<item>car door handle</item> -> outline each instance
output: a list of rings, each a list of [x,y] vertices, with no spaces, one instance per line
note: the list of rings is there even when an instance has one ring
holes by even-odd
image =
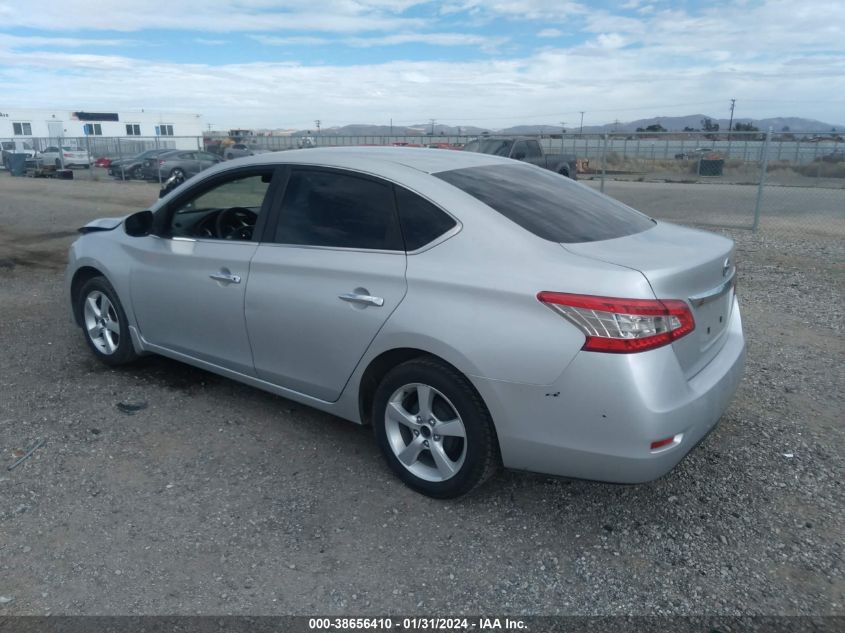
[[[384,298],[364,294],[350,293],[340,294],[339,299],[349,302],[380,307],[384,305]]]
[[[208,276],[212,279],[224,283],[233,283],[237,284],[241,282],[241,277],[227,272],[222,271]]]

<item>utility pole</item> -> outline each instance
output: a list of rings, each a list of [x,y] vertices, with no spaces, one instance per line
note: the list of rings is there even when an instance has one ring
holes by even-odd
[[[580,111],[580,125],[579,134],[582,138],[583,136],[583,122],[585,111]]]
[[[562,134],[565,134],[566,132],[565,126],[566,122],[565,121],[561,121],[560,124],[562,128]]]
[[[736,99],[732,97],[730,108],[730,116],[728,132],[728,145],[726,154],[726,158],[730,159],[731,144],[731,140],[732,124],[734,113],[735,103]]]
[[[393,134],[393,121],[391,116],[390,121],[390,135],[392,138]]]
[[[321,120],[317,119],[316,121],[315,119],[315,125],[317,129],[317,136],[320,136],[321,124]]]
[[[430,118],[431,130],[431,136],[434,136],[434,131],[435,127],[436,119],[432,118],[431,120]]]
[[[728,134],[728,140],[730,140],[732,128],[732,120],[733,122],[735,103],[736,99],[732,97],[730,108],[730,116]]]

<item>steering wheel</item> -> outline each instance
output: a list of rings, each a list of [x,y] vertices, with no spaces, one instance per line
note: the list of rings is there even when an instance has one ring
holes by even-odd
[[[215,222],[215,231],[218,239],[237,240],[241,240],[248,241],[252,239],[252,232],[258,216],[254,211],[243,207],[232,207],[223,209],[217,214]]]

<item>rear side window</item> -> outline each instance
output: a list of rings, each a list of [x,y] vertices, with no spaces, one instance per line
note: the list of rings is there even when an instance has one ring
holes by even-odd
[[[396,187],[396,196],[402,233],[407,251],[414,251],[432,242],[454,227],[456,223],[453,218],[420,196],[400,187]]]
[[[551,171],[526,165],[490,165],[442,172],[434,175],[471,195],[525,229],[540,237],[554,242],[567,243],[589,242],[617,238],[641,232],[654,226],[654,222],[646,216],[625,205]]]
[[[380,250],[403,250],[402,238],[397,221],[392,186],[382,182],[332,171],[297,169],[292,172],[287,185],[274,242],[288,244]]]

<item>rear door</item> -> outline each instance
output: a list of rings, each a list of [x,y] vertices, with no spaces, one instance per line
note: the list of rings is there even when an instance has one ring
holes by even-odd
[[[525,146],[525,156],[524,161],[529,163],[543,167],[546,167],[546,161],[539,143],[535,140],[527,140],[524,142]]]
[[[252,260],[244,310],[258,377],[327,402],[336,400],[374,337],[406,293],[406,257],[397,218],[392,184],[343,170],[293,166],[289,171],[282,202],[273,226],[268,226],[268,239],[259,246]]]
[[[179,167],[180,167],[185,171],[186,175],[195,175],[201,171],[200,162],[195,152],[181,152],[178,156],[176,161]]]

